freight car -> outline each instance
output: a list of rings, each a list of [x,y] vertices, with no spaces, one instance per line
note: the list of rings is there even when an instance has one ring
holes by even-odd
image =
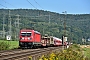
[[[54,46],[62,46],[62,40],[56,37],[53,37],[54,42]]]
[[[43,47],[55,46],[54,45],[54,43],[53,36],[42,36],[41,41]]]

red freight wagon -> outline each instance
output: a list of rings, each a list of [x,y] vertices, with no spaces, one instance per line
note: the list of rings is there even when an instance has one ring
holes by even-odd
[[[62,40],[56,37],[53,37],[54,41],[54,46],[61,46],[62,44]]]
[[[41,34],[38,32],[34,30],[28,29],[23,29],[21,30],[20,31],[20,36],[19,45],[22,49],[22,47],[30,48],[38,46],[41,46]]]
[[[54,46],[54,43],[53,36],[42,36],[41,43],[43,44],[41,45],[45,47]]]

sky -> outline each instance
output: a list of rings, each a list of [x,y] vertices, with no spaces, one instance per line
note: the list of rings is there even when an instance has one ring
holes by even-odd
[[[67,14],[90,14],[90,0],[0,0],[0,9],[3,9],[1,8],[6,9],[22,9],[20,8],[25,9],[36,9],[48,11],[54,12],[62,14],[62,12],[67,11]]]

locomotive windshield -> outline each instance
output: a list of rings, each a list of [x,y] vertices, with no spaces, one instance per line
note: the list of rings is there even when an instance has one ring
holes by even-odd
[[[21,36],[24,37],[26,36],[29,37],[31,36],[31,32],[21,32]]]

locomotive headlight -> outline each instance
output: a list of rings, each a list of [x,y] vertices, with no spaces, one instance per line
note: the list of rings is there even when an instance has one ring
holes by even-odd
[[[23,36],[22,39],[23,40],[24,40]]]
[[[29,40],[30,40],[29,36],[28,39]]]

